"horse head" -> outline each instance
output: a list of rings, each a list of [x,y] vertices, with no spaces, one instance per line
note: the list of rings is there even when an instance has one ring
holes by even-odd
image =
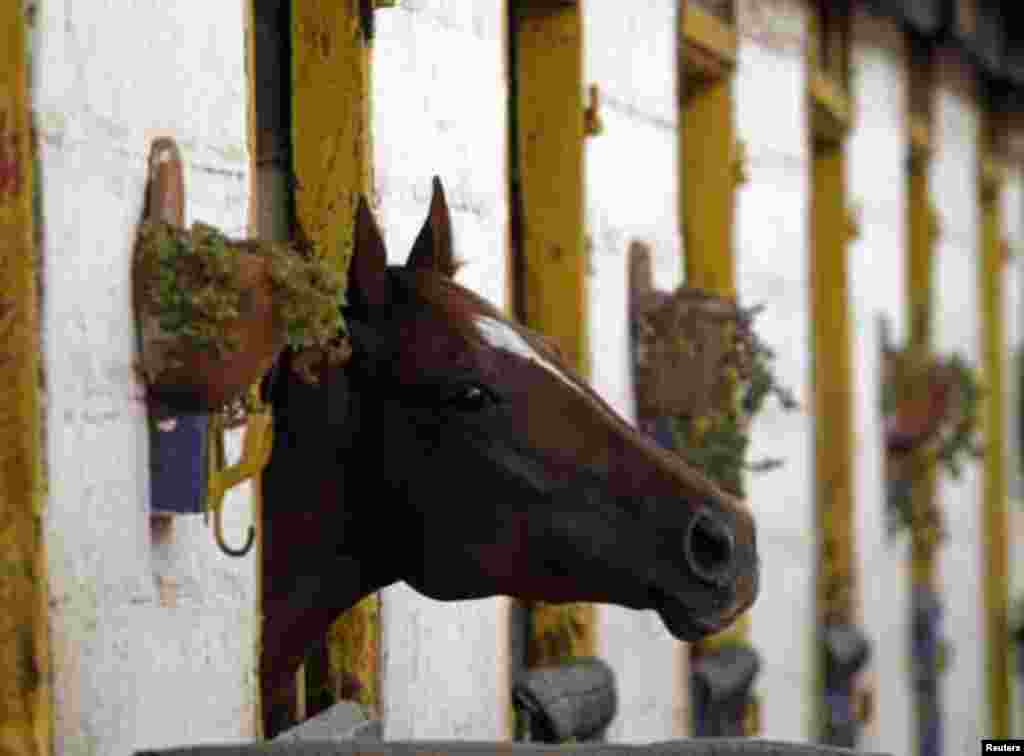
[[[359,203],[346,316],[354,351],[346,366],[325,369],[318,385],[309,387],[282,370],[270,394],[276,425],[274,450],[265,478],[264,683],[271,686],[285,682],[308,644],[323,634],[337,614],[371,592],[399,579],[436,600],[468,599],[504,594],[527,600],[601,602],[657,611],[674,637],[691,641],[722,629],[752,604],[759,588],[755,525],[747,508],[619,417],[567,364],[551,344],[455,282],[449,213],[436,178],[429,215],[404,266],[387,266],[384,242],[366,202]]]

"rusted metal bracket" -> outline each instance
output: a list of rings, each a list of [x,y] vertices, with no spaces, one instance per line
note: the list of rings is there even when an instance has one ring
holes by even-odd
[[[602,134],[604,130],[604,124],[600,112],[600,92],[598,84],[591,84],[588,89],[589,98],[589,102],[584,111],[584,135],[590,137]]]
[[[731,163],[734,182],[737,186],[745,184],[749,178],[749,172],[748,167],[749,161],[746,141],[737,138],[734,142],[731,157]]]

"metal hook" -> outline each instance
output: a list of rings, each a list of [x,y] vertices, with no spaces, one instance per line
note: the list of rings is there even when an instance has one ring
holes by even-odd
[[[268,410],[261,412],[251,412],[247,419],[241,458],[237,464],[225,468],[225,455],[223,443],[224,422],[222,416],[214,416],[211,420],[211,442],[209,450],[207,504],[207,512],[213,511],[214,519],[213,526],[216,543],[223,552],[234,557],[244,556],[249,552],[255,540],[255,527],[250,524],[244,545],[239,550],[229,546],[224,538],[222,516],[224,496],[229,489],[259,474],[269,461],[272,444],[272,414]],[[250,396],[254,402],[258,400],[258,383],[250,388]]]
[[[223,507],[217,507],[214,512],[214,535],[217,544],[222,551],[232,557],[243,557],[250,551],[255,541],[255,527],[251,524],[249,525],[245,542],[243,546],[238,549],[236,549],[227,544],[223,535],[222,520]]]

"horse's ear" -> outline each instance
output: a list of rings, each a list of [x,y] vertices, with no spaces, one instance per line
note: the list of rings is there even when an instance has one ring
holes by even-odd
[[[435,175],[432,185],[432,194],[428,217],[416,239],[406,265],[408,269],[431,270],[452,277],[456,273],[458,266],[453,253],[450,214],[440,179]]]
[[[387,257],[385,245],[379,228],[365,196],[360,195],[356,212],[353,255],[350,266],[347,300],[350,306],[358,308],[369,306],[390,304],[391,299],[391,290],[386,271],[387,265]]]

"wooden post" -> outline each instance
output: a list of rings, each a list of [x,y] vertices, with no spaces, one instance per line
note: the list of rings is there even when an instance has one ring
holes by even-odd
[[[1004,126],[1001,116],[988,103],[983,111],[979,140],[978,193],[981,217],[980,236],[981,263],[979,276],[983,357],[983,381],[986,390],[983,414],[985,446],[981,551],[986,632],[985,642],[990,718],[989,737],[1009,738],[1010,722],[1009,701],[1008,556],[1005,455],[1005,330],[1003,320],[1003,285],[1004,263],[1001,197],[1004,180],[1003,148]]]
[[[680,103],[679,149],[681,158],[680,215],[685,246],[686,284],[720,296],[735,296],[735,256],[733,248],[735,192],[742,170],[742,150],[736,141],[734,119],[733,75],[736,50],[736,31],[730,20],[724,21],[713,16],[697,2],[689,2],[680,9],[678,16]]]
[[[734,234],[736,188],[743,180],[745,155],[735,131],[733,82],[738,41],[733,9],[729,8],[729,19],[716,16],[700,2],[680,3],[677,13],[678,76],[679,88],[680,218],[684,243],[686,284],[723,297],[736,297]],[[691,660],[728,642],[750,642],[750,614],[742,616],[731,628],[692,646]],[[757,711],[747,711],[742,726],[747,735],[756,735],[754,728],[759,720]],[[729,403],[734,402],[732,386],[721,399]]]
[[[252,121],[251,143],[254,161],[253,233],[263,239],[288,239],[297,234],[311,241],[317,254],[326,255],[345,274],[352,253],[355,208],[360,194],[372,195],[370,123],[370,40],[374,3],[370,0],[305,0],[262,2],[253,4],[251,73]],[[339,679],[354,666],[363,704],[375,704],[378,693],[377,624],[377,596],[370,596],[342,615],[330,629],[320,661],[326,657],[337,694],[342,687]],[[301,719],[305,712],[305,673],[300,669],[293,717]],[[259,580],[262,597],[265,565],[261,555]],[[358,640],[359,648],[351,648],[350,637]]]
[[[517,154],[513,156],[519,216],[513,241],[524,265],[523,279],[517,283],[524,293],[521,316],[526,324],[553,338],[579,372],[587,374],[586,295],[586,266],[584,237],[583,166],[584,109],[582,70],[582,10],[577,3],[537,3],[512,1],[514,46],[516,101],[515,121]]]
[[[908,103],[908,134],[909,156],[907,171],[907,244],[905,279],[909,348],[924,358],[932,357],[933,279],[937,222],[930,192],[929,177],[932,153],[934,84],[930,48],[910,43]],[[938,595],[937,551],[941,540],[941,519],[936,512],[936,471],[930,447],[913,451],[908,465],[910,469],[923,471],[921,477],[914,480],[911,495],[911,596]],[[918,681],[914,691],[918,753],[927,753],[941,726],[941,699],[937,676]],[[917,663],[937,665],[937,659],[925,659]],[[911,621],[921,621],[926,618],[914,616]]]
[[[295,192],[296,229],[312,242],[317,253],[329,257],[346,274],[353,250],[355,209],[360,195],[373,196],[370,81],[375,0],[292,0],[292,166],[298,182]],[[355,696],[363,705],[376,706],[379,702],[379,599],[372,594],[341,615],[330,628],[326,640],[326,656],[335,695]]]
[[[587,328],[587,264],[584,237],[583,152],[585,109],[583,93],[582,7],[572,0],[509,0],[510,149],[511,267],[510,281],[514,315],[528,325],[553,339],[583,376],[589,372]],[[558,606],[537,603],[532,613],[531,664],[552,664],[573,656],[594,654],[596,647],[594,609],[588,605]],[[553,651],[562,644],[546,644],[544,637],[564,633],[575,626],[569,650]]]
[[[831,625],[857,624],[858,620],[854,501],[852,488],[851,355],[847,255],[848,242],[857,232],[848,210],[846,184],[846,141],[851,123],[848,77],[849,43],[849,9],[846,3],[829,3],[817,0],[810,11],[808,37],[808,97],[809,137],[811,141],[810,254],[809,270],[815,453],[814,457],[816,526],[818,535],[817,616],[819,635],[816,653],[820,694],[816,699],[822,738],[838,737],[827,725],[829,706],[825,700],[825,629]]]
[[[26,19],[22,2],[0,4],[0,383],[4,388],[4,399],[0,404],[0,753],[16,756],[49,756],[52,748],[47,599],[47,578],[42,519],[44,481],[41,458],[40,349],[33,208],[34,174],[27,67]]]

